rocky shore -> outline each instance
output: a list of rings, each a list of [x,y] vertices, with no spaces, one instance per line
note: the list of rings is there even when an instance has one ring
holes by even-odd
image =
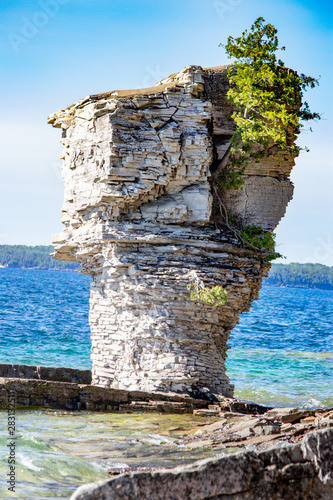
[[[294,408],[280,408],[268,410],[264,415],[251,415],[224,411],[220,408],[206,411],[196,410],[197,414],[211,415],[213,411],[219,411],[222,420],[204,426],[192,436],[186,437],[183,442],[189,447],[215,447],[225,445],[223,456],[217,459],[208,459],[195,462],[188,466],[182,466],[171,469],[125,473],[111,479],[82,486],[72,495],[71,500],[243,500],[329,500],[333,498],[333,410],[305,410]]]
[[[111,479],[80,486],[72,496],[72,500],[248,500],[332,500],[333,493],[333,409],[270,408],[232,398],[218,396],[215,401],[191,398],[187,395],[146,393],[138,391],[124,391],[90,385],[91,374],[89,370],[18,365],[0,365],[0,407],[5,410],[9,395],[15,394],[18,409],[36,406],[77,410],[130,412],[189,413],[202,417],[216,417],[216,422],[202,425],[193,435],[186,435],[180,440],[185,449],[208,448],[215,450],[219,458],[202,460],[189,465],[169,469],[120,471],[110,470]]]

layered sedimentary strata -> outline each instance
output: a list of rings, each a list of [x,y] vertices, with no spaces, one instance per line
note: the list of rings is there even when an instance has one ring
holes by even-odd
[[[204,69],[198,66],[190,66],[147,89],[116,91],[87,97],[74,105],[49,117],[49,124],[62,129],[65,200],[63,208],[64,232],[54,237],[56,259],[82,262],[82,272],[91,275],[90,323],[92,339],[93,384],[129,390],[186,392],[195,395],[209,392],[231,396],[233,389],[225,373],[225,361],[229,334],[237,323],[240,313],[249,309],[251,302],[257,298],[262,278],[268,272],[269,264],[262,262],[257,254],[245,249],[219,216],[216,192],[226,207],[244,224],[255,224],[272,231],[282,217],[294,189],[288,177],[295,160],[291,155],[274,150],[258,164],[250,164],[246,171],[244,189],[239,191],[215,191],[212,186],[212,173],[223,157],[234,127],[231,117],[233,107],[226,97],[228,86],[227,67]],[[222,285],[228,292],[226,305],[218,307],[193,302],[188,293],[187,284],[198,280],[205,286]]]

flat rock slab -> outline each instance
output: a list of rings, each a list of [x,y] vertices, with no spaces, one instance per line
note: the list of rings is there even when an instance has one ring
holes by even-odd
[[[269,411],[263,415],[256,415],[227,412],[220,413],[221,420],[203,426],[193,435],[189,435],[184,438],[183,443],[192,448],[196,447],[201,448],[203,440],[206,446],[213,447],[221,447],[222,444],[226,448],[245,448],[250,446],[259,449],[266,449],[272,446],[272,441],[279,441],[282,445],[297,443],[310,431],[333,427],[333,409],[315,409],[311,410],[283,408]],[[286,414],[294,414],[295,418],[293,423],[289,422],[285,423],[281,420],[281,415]],[[201,410],[193,410],[196,414],[201,412]],[[204,412],[210,410],[202,410]]]
[[[91,384],[92,376],[91,370],[60,367],[36,366],[16,364],[0,364],[0,377],[12,378],[35,379],[84,384]]]
[[[219,417],[223,407],[229,414],[231,408],[236,407],[244,413],[263,414],[268,408],[252,403],[241,402],[235,399],[209,393],[202,395],[208,399],[193,398],[186,394],[166,393],[122,390],[90,385],[91,377],[91,371],[56,367],[43,367],[23,365],[4,365],[0,366],[0,409],[6,409],[8,405],[8,397],[10,392],[15,393],[17,407],[27,407],[31,406],[46,407],[73,411],[77,410],[100,411],[115,411],[139,413],[144,412],[179,413],[190,413],[194,412],[199,416]],[[215,404],[211,404],[212,400],[216,399]]]
[[[81,384],[43,380],[8,378],[0,378],[0,409],[7,409],[9,394],[15,394],[17,408],[34,407],[46,407],[73,411],[77,410],[100,411],[115,411],[134,412],[151,411],[169,413],[192,413],[194,409],[207,407],[208,401],[193,398],[186,396],[165,393],[161,394],[155,394],[137,391],[128,391]]]

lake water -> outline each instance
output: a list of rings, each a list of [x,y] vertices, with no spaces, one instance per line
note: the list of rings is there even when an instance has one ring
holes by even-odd
[[[214,420],[189,415],[128,414],[77,412],[67,412],[55,410],[34,410],[16,412],[17,427],[16,466],[16,477],[17,481],[15,494],[8,491],[6,482],[8,450],[6,446],[8,442],[6,430],[7,412],[0,412],[0,498],[16,498],[28,500],[59,498],[68,498],[79,485],[89,482],[110,478],[109,470],[115,471],[137,467],[173,467],[190,463],[197,459],[217,457],[224,453],[222,446],[214,450],[207,448],[189,449],[181,443],[179,437],[198,430],[202,424]]]
[[[0,498],[40,499],[67,498],[79,484],[109,477],[108,470],[116,467],[161,466],[168,467],[191,462],[195,459],[221,454],[224,450],[188,450],[178,443],[179,436],[195,431],[203,419],[189,415],[131,415],[84,413],[31,409],[17,413],[17,488],[15,493],[8,492],[6,483],[7,463],[7,412],[0,412]],[[273,405],[314,407],[333,406],[333,291],[264,287],[261,291],[259,300],[252,305],[251,311],[242,315],[239,325],[232,332],[227,366],[228,374],[235,386],[235,395],[259,403]],[[90,279],[77,273],[0,268],[0,363],[9,363],[90,368],[90,339],[88,321]]]
[[[333,292],[324,290],[266,287],[260,291],[260,299],[252,304],[251,311],[242,315],[239,324],[231,334],[227,365],[228,374],[235,386],[235,395],[260,403],[274,405],[333,406]],[[73,272],[63,272],[0,268],[0,363],[8,363],[91,368],[90,353],[90,335],[88,321],[90,278]]]

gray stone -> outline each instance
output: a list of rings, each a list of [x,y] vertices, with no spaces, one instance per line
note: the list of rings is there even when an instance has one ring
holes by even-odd
[[[79,261],[82,265],[82,272],[92,276],[89,319],[92,339],[92,384],[116,389],[184,393],[199,397],[203,392],[232,397],[233,389],[225,372],[228,339],[242,312],[249,310],[252,301],[257,299],[263,276],[267,275],[270,265],[262,261],[260,253],[246,248],[225,224],[217,208],[219,196],[228,210],[232,211],[244,224],[256,224],[267,230],[273,230],[283,215],[293,190],[289,177],[294,161],[293,155],[271,149],[272,155],[248,166],[243,191],[227,191],[212,189],[212,172],[223,156],[234,128],[232,117],[233,106],[225,95],[228,89],[227,67],[203,69],[199,66],[188,66],[178,73],[170,76],[151,88],[92,95],[49,117],[49,123],[62,130],[65,199],[63,209],[64,232],[54,237],[56,259]],[[219,308],[191,301],[187,287],[195,279],[205,286],[220,285],[228,291],[227,303]]]
[[[305,418],[312,416],[316,413],[317,410],[307,410],[295,408],[289,408],[277,408],[271,409],[267,412],[268,416],[274,417],[275,419],[285,423],[293,423]]]
[[[208,407],[208,401],[192,398],[187,395],[169,394],[171,393],[153,394],[144,392],[120,390],[81,384],[55,381],[17,378],[0,378],[0,409],[8,409],[8,394],[15,394],[16,407],[32,406],[84,411],[119,411],[134,412],[151,411],[169,413],[192,413],[194,409]]]
[[[188,466],[182,466],[169,470],[163,470],[156,472],[137,472],[121,475],[113,479],[82,486],[72,495],[71,500],[202,500],[322,500],[330,500],[333,496],[333,483],[332,479],[333,467],[332,453],[333,445],[333,429],[315,431],[308,434],[301,443],[284,447],[275,447],[261,452],[247,451],[219,458],[200,461]]]
[[[0,364],[0,377],[14,378],[35,379],[74,383],[89,384],[91,383],[91,370],[75,369],[72,368],[56,367],[32,366],[28,365]]]

